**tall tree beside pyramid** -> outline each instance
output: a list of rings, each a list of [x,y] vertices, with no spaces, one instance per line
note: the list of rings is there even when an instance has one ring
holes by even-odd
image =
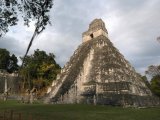
[[[105,27],[105,23],[100,19],[96,19],[91,22],[87,31],[82,34],[83,42],[74,53],[67,64],[65,65],[57,79],[48,90],[48,97],[46,97],[46,102],[61,103],[75,103],[98,104],[108,104],[113,105],[134,106],[139,106],[154,105],[159,104],[158,99],[152,95],[151,91],[147,87],[141,78],[136,72],[135,70],[119,51],[115,48],[109,39],[107,30]]]

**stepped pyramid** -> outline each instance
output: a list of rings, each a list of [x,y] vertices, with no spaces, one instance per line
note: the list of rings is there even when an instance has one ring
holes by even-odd
[[[115,48],[109,39],[107,30],[105,27],[105,23],[100,19],[95,19],[90,23],[88,31],[87,31],[82,34],[83,42],[74,53],[68,62],[61,71],[60,75],[57,76],[57,80],[53,81],[52,86],[48,90],[47,96],[45,101],[55,103],[76,103],[97,104],[121,105],[126,106],[145,106],[149,105],[149,106],[158,104],[157,99],[154,97],[141,78],[136,72],[135,70],[119,51]]]

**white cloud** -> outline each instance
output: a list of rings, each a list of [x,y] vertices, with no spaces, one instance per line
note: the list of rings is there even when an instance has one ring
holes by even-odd
[[[160,45],[156,40],[160,33],[160,22],[159,24],[160,16],[159,12],[160,8],[159,6],[160,2],[159,0],[150,1],[152,0],[136,0],[132,1],[126,0],[121,1],[119,0],[102,0],[97,3],[97,0],[93,0],[89,2],[86,0],[77,1],[73,0],[64,1],[66,0],[57,0],[51,12],[51,16],[52,26],[48,26],[46,30],[34,41],[29,54],[33,53],[34,50],[38,48],[44,50],[48,52],[53,52],[57,57],[57,62],[63,66],[69,59],[73,52],[81,42],[81,34],[88,29],[88,25],[93,19],[97,18],[101,18],[105,21],[109,34],[110,39],[114,44],[120,51],[131,63],[135,67],[137,71],[143,73],[146,68],[151,64],[160,64],[159,60],[160,54]],[[10,29],[10,31],[5,38],[10,42],[0,40],[0,47],[5,47],[13,52],[18,55],[23,55],[26,49],[30,39],[33,33],[34,27],[33,22],[30,28],[23,27],[23,23],[21,21],[20,25]]]

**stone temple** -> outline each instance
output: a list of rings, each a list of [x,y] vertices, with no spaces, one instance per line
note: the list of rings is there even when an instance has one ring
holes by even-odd
[[[76,103],[85,104],[102,104],[110,105],[133,106],[151,106],[159,104],[158,99],[152,95],[151,91],[147,87],[141,78],[139,74],[137,74],[135,70],[119,51],[114,47],[112,43],[109,39],[107,30],[105,27],[105,23],[100,19],[96,19],[91,22],[87,31],[82,34],[83,42],[74,53],[68,62],[61,71],[60,75],[57,76],[57,80],[53,81],[52,86],[48,89],[47,96],[44,102],[55,103],[63,103],[72,104]]]

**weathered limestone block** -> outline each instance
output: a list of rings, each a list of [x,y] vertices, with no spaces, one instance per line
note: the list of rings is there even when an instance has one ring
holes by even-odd
[[[90,40],[101,35],[103,35],[107,37],[108,37],[108,33],[106,28],[105,27],[105,23],[100,19],[96,19],[92,22],[91,23],[89,26],[89,27],[88,31],[84,32],[82,35],[83,42],[89,41]]]

